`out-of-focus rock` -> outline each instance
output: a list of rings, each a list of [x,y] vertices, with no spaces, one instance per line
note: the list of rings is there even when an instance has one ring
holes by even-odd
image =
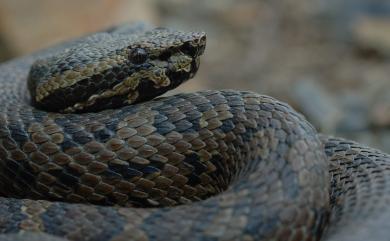
[[[387,153],[390,153],[390,130],[384,130],[380,132],[379,136],[379,140],[377,145],[374,145],[378,148],[383,151]]]
[[[377,127],[390,128],[390,100],[386,101],[388,102],[378,102],[373,108],[371,114],[371,118],[373,125]]]
[[[366,17],[361,17],[354,21],[352,29],[353,31],[354,37],[356,44],[363,48],[371,49],[376,50],[385,55],[390,56],[390,16],[381,17],[373,16],[364,16]]]
[[[349,91],[348,92],[344,91],[337,99],[337,104],[340,108],[342,113],[342,117],[336,127],[336,132],[352,132],[363,131],[368,129],[370,124],[370,119],[368,114],[369,112],[369,102],[365,96],[360,95],[355,92]]]
[[[312,80],[301,80],[296,83],[292,88],[291,95],[298,108],[308,119],[311,122],[318,128],[323,131],[330,131],[334,130],[337,124],[342,116],[341,109],[338,107],[341,106],[334,101],[334,97],[323,88],[319,84]]]
[[[1,35],[1,29],[0,31],[0,62],[4,61],[10,58],[15,55],[16,50],[12,48],[6,40],[5,40],[3,35]]]

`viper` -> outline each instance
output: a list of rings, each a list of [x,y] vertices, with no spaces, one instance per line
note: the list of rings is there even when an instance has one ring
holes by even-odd
[[[0,64],[0,240],[200,240],[204,241],[233,240],[389,240],[390,212],[388,206],[390,199],[390,155],[352,141],[319,134],[305,118],[288,105],[273,98],[248,91],[224,90],[210,90],[157,97],[193,77],[198,69],[206,44],[206,35],[202,32],[187,32],[136,24],[116,27]]]

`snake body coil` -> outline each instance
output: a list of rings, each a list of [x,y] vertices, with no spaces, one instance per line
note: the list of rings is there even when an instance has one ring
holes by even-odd
[[[205,33],[188,33],[161,29],[146,29],[138,26],[98,34],[61,46],[0,65],[0,194],[0,240],[270,240],[388,240],[390,213],[387,207],[390,200],[390,156],[350,141],[318,135],[312,126],[289,106],[272,98],[249,92],[228,90],[220,91],[204,91],[150,99],[178,85],[194,75],[199,65],[199,58],[205,47]],[[26,98],[26,79],[32,98]]]

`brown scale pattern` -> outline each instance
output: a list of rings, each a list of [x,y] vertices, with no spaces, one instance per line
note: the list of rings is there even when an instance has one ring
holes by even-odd
[[[53,49],[6,63],[0,66],[0,206],[0,240],[225,240],[388,240],[390,188],[389,181],[390,157],[386,154],[350,141],[318,135],[306,120],[287,105],[272,98],[250,92],[230,91],[206,91],[161,98],[141,104],[96,113],[76,114],[48,113],[31,107],[25,98],[26,88],[25,81],[33,61],[57,51]]]

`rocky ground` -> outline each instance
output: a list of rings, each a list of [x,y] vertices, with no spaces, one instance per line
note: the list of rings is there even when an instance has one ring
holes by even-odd
[[[28,53],[51,44],[124,21],[144,20],[156,24],[184,29],[205,30],[208,35],[208,46],[197,77],[183,86],[177,91],[188,91],[208,88],[212,89],[229,88],[250,90],[274,96],[287,102],[306,115],[309,120],[321,131],[330,134],[347,137],[390,152],[390,3],[385,0],[309,0],[260,1],[252,0],[204,0],[182,1],[178,0],[94,1],[53,1],[49,0],[25,1],[0,0],[0,59],[5,60],[12,57]]]

